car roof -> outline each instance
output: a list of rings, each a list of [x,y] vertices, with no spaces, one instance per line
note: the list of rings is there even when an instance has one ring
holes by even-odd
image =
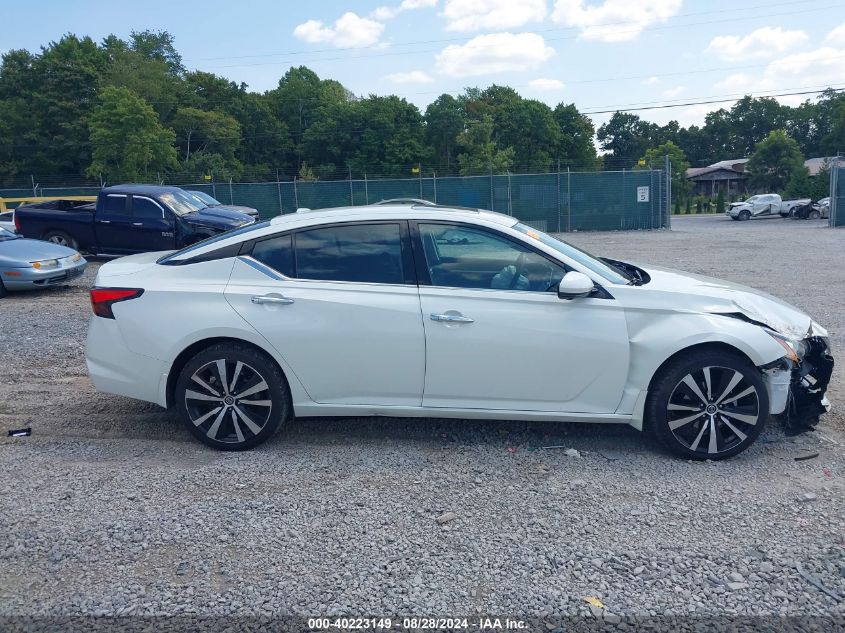
[[[102,191],[106,193],[142,193],[150,195],[156,195],[169,192],[182,191],[183,189],[175,186],[157,185],[133,184],[125,184],[121,185],[113,185],[103,188]]]
[[[511,227],[518,223],[517,218],[488,210],[458,208],[438,205],[380,204],[330,208],[318,210],[305,210],[276,217],[269,221],[258,223],[249,228],[238,229],[230,235],[222,234],[167,256],[168,260],[176,261],[193,258],[199,255],[249,240],[261,238],[282,231],[345,222],[365,222],[369,220],[401,220],[414,219],[422,221],[469,221],[474,224],[487,225],[493,224],[505,227]]]

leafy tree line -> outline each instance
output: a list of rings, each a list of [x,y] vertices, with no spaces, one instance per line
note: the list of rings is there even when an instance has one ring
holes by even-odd
[[[685,167],[748,154],[774,130],[784,129],[805,155],[819,155],[845,148],[845,97],[830,91],[817,100],[791,109],[771,99],[744,98],[729,110],[710,112],[703,127],[681,128],[675,121],[661,127],[628,113],[617,113],[599,129],[571,103],[551,108],[538,100],[526,99],[509,87],[468,88],[459,97],[443,93],[423,111],[398,96],[356,96],[335,80],[322,79],[305,66],[289,68],[274,89],[259,94],[213,73],[186,70],[169,32],[132,32],[127,41],[112,35],[99,42],[69,34],[34,53],[17,49],[4,54],[0,66],[0,187],[28,183],[30,175],[103,179],[109,182],[163,178],[169,181],[196,181],[212,173],[216,179],[273,179],[279,174],[287,178],[341,178],[352,172],[359,176],[410,176],[422,165],[424,173],[474,175],[492,172],[544,172],[569,166],[581,169],[632,168],[642,163],[662,165],[664,155],[670,155],[679,193],[686,186]],[[594,142],[596,137],[604,154],[598,156]]]

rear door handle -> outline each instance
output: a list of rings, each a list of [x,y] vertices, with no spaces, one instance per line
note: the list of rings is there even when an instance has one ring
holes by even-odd
[[[133,221],[132,226],[140,227],[138,226],[143,226],[143,222],[134,222]]]
[[[250,301],[255,304],[277,304],[286,305],[294,303],[294,299],[289,298],[282,296],[277,296],[266,295],[262,296],[253,296]]]
[[[110,220],[98,220],[99,223],[106,224],[110,224]]]
[[[430,317],[432,321],[444,322],[461,323],[473,323],[474,319],[460,315],[450,314],[440,314],[432,313]]]

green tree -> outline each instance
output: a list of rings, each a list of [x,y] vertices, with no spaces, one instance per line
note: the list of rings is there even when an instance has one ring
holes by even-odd
[[[800,165],[793,170],[786,185],[783,196],[788,199],[805,198],[813,197],[814,184],[809,174],[809,170],[804,165]]]
[[[100,176],[111,181],[140,180],[150,174],[167,170],[176,165],[176,151],[173,145],[175,134],[160,124],[154,110],[149,104],[126,88],[106,87],[100,93],[90,121],[90,141],[92,149],[92,161],[86,172],[91,177]]]
[[[608,122],[599,127],[597,134],[597,138],[600,143],[601,149],[612,154],[613,167],[633,167],[639,158],[644,155],[648,148],[656,144],[653,140],[660,128],[652,123],[642,120],[639,116],[629,113],[615,112]]]
[[[555,154],[560,159],[561,165],[583,168],[597,168],[597,154],[593,139],[595,129],[591,120],[579,112],[574,104],[567,105],[560,103],[554,108],[553,115],[558,128],[558,143]]]
[[[746,166],[746,170],[750,175],[750,184],[756,191],[773,192],[779,192],[783,191],[794,171],[803,167],[804,159],[797,143],[782,130],[774,130],[763,140],[758,143]]]
[[[236,151],[240,144],[240,126],[234,118],[224,113],[213,111],[204,111],[196,108],[186,107],[178,110],[171,123],[172,127],[176,130],[180,152],[186,161],[190,158],[192,152],[203,151],[219,155],[229,161],[234,159]]]
[[[448,94],[442,94],[425,109],[426,141],[431,148],[436,166],[451,169],[455,162],[455,154],[456,138],[464,128],[464,109],[459,100]]]
[[[155,31],[145,30],[143,31],[131,31],[130,36],[130,48],[143,57],[150,60],[157,60],[165,63],[171,74],[178,75],[182,74],[185,70],[182,62],[182,58],[174,46],[175,38],[168,31]]]
[[[686,176],[687,171],[690,166],[682,149],[669,140],[662,145],[647,150],[640,160],[651,168],[662,169],[665,163],[665,157],[669,156],[671,174],[672,194],[677,199],[685,199],[691,191],[692,187]]]
[[[511,147],[500,149],[493,139],[493,121],[491,115],[484,115],[481,120],[468,125],[466,130],[458,136],[457,142],[461,150],[457,158],[461,175],[476,175],[490,173],[500,174],[509,171],[514,159],[514,151]]]
[[[724,193],[723,189],[720,188],[717,194],[716,203],[716,210],[715,208],[716,213],[724,213],[726,209],[726,205]]]

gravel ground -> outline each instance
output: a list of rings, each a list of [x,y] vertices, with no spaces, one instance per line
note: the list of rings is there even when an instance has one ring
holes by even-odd
[[[845,415],[829,413],[816,432],[787,439],[774,422],[753,448],[726,463],[695,463],[671,458],[628,427],[478,421],[329,419],[296,420],[261,448],[242,454],[218,453],[193,441],[172,415],[146,403],[95,393],[84,371],[83,348],[89,311],[87,292],[98,264],[70,288],[10,297],[0,302],[0,473],[0,616],[146,615],[230,616],[229,625],[256,616],[443,616],[580,617],[607,625],[630,616],[725,619],[750,615],[753,628],[785,616],[837,617],[822,628],[842,627],[845,616]],[[676,218],[673,231],[571,234],[566,239],[595,253],[700,272],[756,286],[797,304],[830,330],[835,351],[845,349],[845,231],[822,229],[822,223],[772,220],[735,223],[722,217]],[[835,404],[845,401],[845,371],[836,369],[829,393]],[[6,438],[5,429],[32,426],[32,437]]]

